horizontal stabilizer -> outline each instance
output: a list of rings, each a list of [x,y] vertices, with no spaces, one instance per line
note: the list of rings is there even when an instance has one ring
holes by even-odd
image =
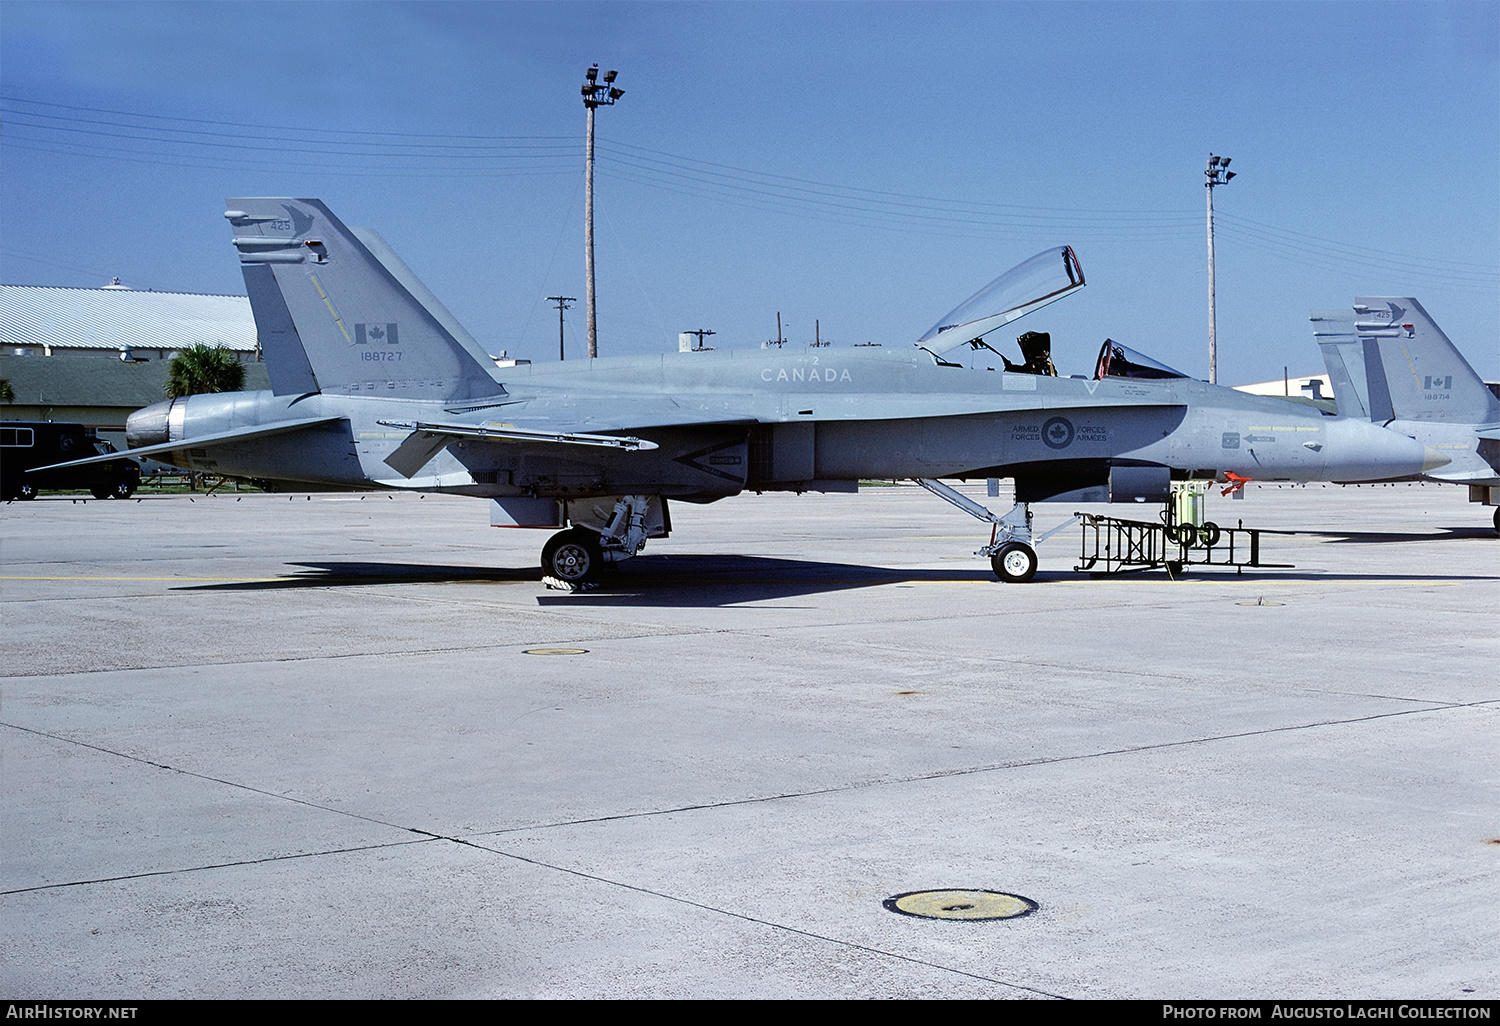
[[[434,457],[452,441],[460,439],[476,439],[507,442],[534,442],[618,448],[633,451],[644,451],[658,448],[656,443],[641,438],[529,430],[506,426],[467,425],[415,422],[380,421],[381,426],[401,428],[414,432],[384,461],[405,478],[412,478]]]
[[[106,462],[123,458],[144,458],[190,449],[206,449],[305,429],[344,420],[344,416],[324,416],[283,421],[137,448],[115,453],[41,467],[34,469],[39,471],[73,467]]]

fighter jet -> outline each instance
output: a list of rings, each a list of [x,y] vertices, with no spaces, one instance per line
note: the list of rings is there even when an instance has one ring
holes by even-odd
[[[1431,481],[1468,484],[1470,501],[1495,506],[1495,530],[1500,533],[1500,397],[1479,376],[1415,298],[1357,298],[1352,309],[1312,313],[1314,329],[1341,414],[1364,418],[1416,439],[1449,457],[1450,463],[1420,475]]]
[[[436,491],[490,499],[494,525],[562,528],[541,550],[544,576],[573,586],[585,582],[671,530],[668,500],[707,504],[748,490],[857,491],[860,479],[919,479],[957,505],[968,500],[935,479],[1014,478],[1017,503],[997,524],[986,554],[1003,581],[1028,581],[1036,571],[1029,504],[1040,501],[1165,501],[1173,478],[1364,481],[1422,472],[1442,460],[1418,442],[1362,420],[1333,417],[1194,381],[1107,340],[1093,378],[1054,376],[1036,337],[1019,372],[1009,371],[983,336],[1083,287],[1083,272],[1071,247],[1059,247],[1033,257],[986,286],[907,348],[718,350],[499,367],[374,231],[348,228],[317,199],[262,198],[228,200],[229,220],[273,388],[268,392],[197,395],[166,401],[133,413],[126,429],[132,451],[196,471],[321,486]],[[968,364],[948,357],[966,348]]]

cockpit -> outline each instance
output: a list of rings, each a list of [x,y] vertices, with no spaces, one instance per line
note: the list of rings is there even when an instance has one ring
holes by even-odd
[[[1096,361],[1094,380],[1101,380],[1105,378],[1164,379],[1187,378],[1187,375],[1150,358],[1139,352],[1107,338],[1102,346]]]
[[[985,349],[1000,357],[1007,372],[1049,376],[1058,375],[1051,359],[1051,338],[1048,332],[1028,331],[1016,338],[1024,360],[1018,365],[985,340],[983,336],[1082,288],[1086,282],[1079,262],[1071,247],[1063,246],[1040,253],[996,278],[934,324],[916,343],[940,366],[958,367],[963,365],[943,359],[947,354],[966,345],[974,351]],[[1150,379],[1183,379],[1189,376],[1111,339],[1105,339],[1096,361],[1094,379],[1115,378]]]

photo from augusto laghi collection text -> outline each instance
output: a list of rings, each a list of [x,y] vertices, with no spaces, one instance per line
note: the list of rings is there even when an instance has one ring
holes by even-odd
[[[1298,1002],[1166,1003],[1161,1004],[1163,1019],[1226,1020],[1389,1020],[1490,1020],[1494,1002],[1457,1003],[1378,1001],[1326,1003]]]

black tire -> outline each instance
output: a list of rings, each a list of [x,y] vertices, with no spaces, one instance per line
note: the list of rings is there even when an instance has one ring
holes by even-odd
[[[992,569],[998,578],[1007,583],[1028,583],[1034,578],[1038,564],[1036,553],[1029,545],[1012,542],[1005,545],[992,556]]]
[[[113,486],[109,485],[96,485],[90,489],[92,496],[97,500],[102,500],[107,499],[113,496],[114,492]]]
[[[1497,506],[1493,517],[1495,530],[1497,534],[1500,534],[1500,506]]]
[[[1203,523],[1198,529],[1201,543],[1205,548],[1211,548],[1220,541],[1222,534],[1220,527],[1212,521]]]
[[[17,487],[16,498],[27,501],[33,500],[37,495],[38,491],[35,484],[28,482],[24,482]]]
[[[558,533],[550,538],[542,550],[541,565],[543,574],[571,584],[588,582],[597,578],[603,565],[602,552],[597,534],[584,528],[575,527]]]
[[[1172,543],[1184,547],[1190,547],[1194,545],[1198,536],[1198,529],[1192,524],[1177,524],[1168,527],[1166,532],[1167,540]]]

